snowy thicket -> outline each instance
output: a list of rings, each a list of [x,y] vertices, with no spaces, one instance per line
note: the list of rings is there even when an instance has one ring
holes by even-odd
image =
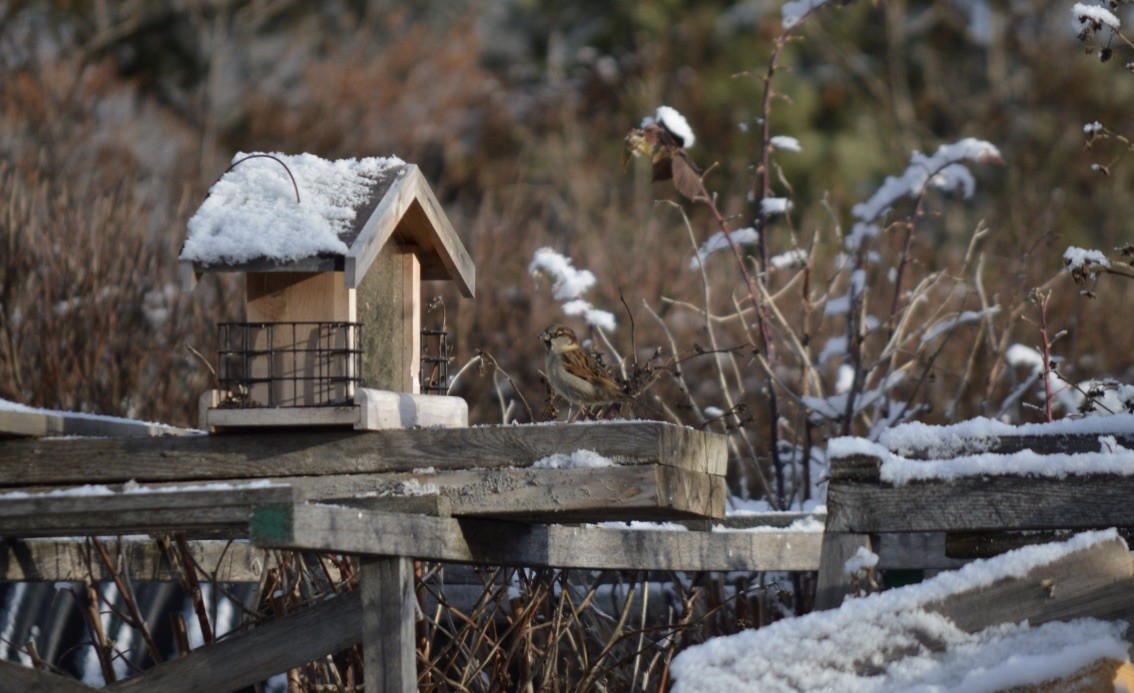
[[[589,270],[575,268],[570,258],[550,248],[545,247],[536,250],[528,269],[529,274],[535,278],[546,277],[552,281],[553,297],[561,303],[563,314],[570,316],[581,316],[586,324],[609,332],[615,330],[616,322],[614,314],[608,311],[596,308],[581,296],[592,288],[596,282],[594,274]]]

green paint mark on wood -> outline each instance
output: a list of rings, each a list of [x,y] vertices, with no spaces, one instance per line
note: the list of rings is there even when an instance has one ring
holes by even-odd
[[[253,509],[249,525],[253,543],[277,544],[289,542],[293,537],[293,517],[292,506],[287,504],[271,504],[257,506]]]

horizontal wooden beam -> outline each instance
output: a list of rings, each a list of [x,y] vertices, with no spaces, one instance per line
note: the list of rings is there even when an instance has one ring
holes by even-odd
[[[296,486],[299,497],[311,500],[358,505],[349,497],[364,493],[393,496],[408,484],[433,486],[447,498],[454,516],[487,516],[511,519],[559,521],[596,521],[618,519],[672,519],[682,517],[722,517],[725,510],[727,487],[724,478],[677,468],[653,465],[634,465],[586,469],[518,469],[455,471],[413,475],[347,475],[328,477],[290,477],[281,480]]]
[[[0,582],[26,582],[30,581],[67,582],[91,579],[98,581],[112,578],[96,552],[92,552],[84,539],[30,539],[0,541]],[[199,569],[205,572],[204,579],[226,582],[259,582],[267,565],[270,552],[242,541],[210,540],[190,540],[187,545]],[[116,565],[134,581],[166,581],[177,580],[156,541],[150,538],[120,539],[105,538],[101,542]]]
[[[92,693],[100,689],[86,685],[75,679],[50,672],[42,671],[23,666],[15,662],[0,659],[0,691],[19,691],[25,693]]]
[[[261,478],[285,476],[403,472],[429,467],[439,470],[482,468],[524,467],[552,455],[588,449],[620,465],[659,464],[723,477],[728,467],[725,436],[660,422],[633,421],[613,423],[571,424],[345,432],[270,433],[123,439],[46,439],[0,441],[0,486],[176,481]]]
[[[55,411],[26,408],[2,409],[0,411],[0,439],[9,437],[82,436],[144,437],[190,435],[193,431],[166,425],[129,419],[72,412]]]
[[[246,536],[249,515],[254,505],[291,502],[293,495],[292,488],[284,486],[232,486],[224,488],[183,487],[176,490],[111,492],[77,489],[75,493],[6,494],[0,497],[0,536],[25,538],[32,537],[179,532],[192,535],[219,534]]]
[[[252,516],[253,543],[266,547],[376,555],[403,556],[447,562],[539,567],[708,571],[814,570],[818,564],[822,532],[769,531],[753,532],[702,532],[559,525],[527,525],[487,520],[435,518],[314,504],[297,504],[256,508]]]
[[[111,691],[162,691],[168,693],[233,690],[258,683],[271,676],[330,654],[337,653],[358,643],[362,636],[362,599],[357,589],[333,597],[265,623],[245,632],[193,650],[186,657],[170,660],[107,687]]]
[[[915,482],[899,486],[831,480],[828,492],[828,530],[844,532],[889,532],[1084,529],[1134,526],[1134,477],[1114,475],[1092,475],[1063,478],[1007,477],[969,477],[947,481]]]

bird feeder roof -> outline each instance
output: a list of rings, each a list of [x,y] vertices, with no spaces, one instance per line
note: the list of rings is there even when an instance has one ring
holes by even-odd
[[[204,272],[343,271],[347,288],[356,288],[383,247],[390,242],[413,248],[421,263],[422,280],[453,280],[464,295],[471,297],[475,289],[475,266],[417,166],[393,157],[329,161],[310,154],[293,155],[256,153],[235,155],[232,167],[221,176],[191,219],[179,259],[195,278]]]

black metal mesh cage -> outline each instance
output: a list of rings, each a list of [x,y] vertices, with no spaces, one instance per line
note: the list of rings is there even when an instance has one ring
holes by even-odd
[[[356,390],[361,384],[361,323],[347,322],[239,322],[219,323],[218,376],[221,386],[228,394],[223,407],[315,407],[351,404]]]

